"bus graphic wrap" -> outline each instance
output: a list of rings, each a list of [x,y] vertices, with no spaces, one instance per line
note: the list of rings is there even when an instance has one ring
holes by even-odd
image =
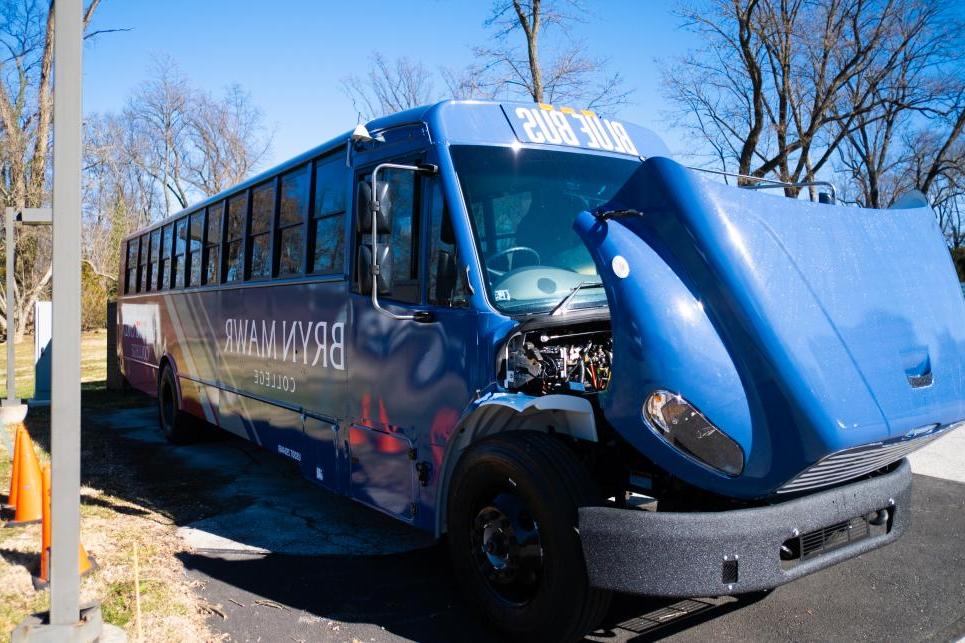
[[[196,438],[193,415],[288,459],[309,480],[446,540],[456,579],[485,617],[512,637],[577,640],[603,618],[611,591],[672,596],[722,596],[765,590],[895,541],[909,525],[911,474],[904,456],[965,422],[965,303],[933,213],[927,206],[875,211],[787,199],[709,181],[672,160],[660,137],[643,127],[562,105],[448,101],[377,119],[130,236],[121,247],[118,349],[126,382],[158,399],[160,428],[173,443]],[[804,551],[805,538],[842,524],[858,526],[857,535],[822,553]]]

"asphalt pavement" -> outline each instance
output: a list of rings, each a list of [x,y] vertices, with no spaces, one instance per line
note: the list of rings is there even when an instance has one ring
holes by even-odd
[[[187,514],[180,533],[193,550],[182,559],[202,598],[213,607],[209,626],[232,641],[498,641],[460,597],[449,569],[445,550],[413,530],[371,510],[317,488],[301,478],[289,462],[228,434],[188,447],[170,447],[159,438],[153,406],[103,415],[103,425],[136,449],[142,444],[165,461],[164,472],[175,480],[205,480],[194,492],[207,510],[201,515]],[[618,596],[602,628],[588,638],[595,641],[697,640],[734,641],[955,641],[965,636],[965,552],[960,544],[965,525],[965,431],[936,442],[926,453],[914,457],[913,520],[911,529],[895,544],[783,586],[756,602],[729,598],[697,598],[680,601]]]

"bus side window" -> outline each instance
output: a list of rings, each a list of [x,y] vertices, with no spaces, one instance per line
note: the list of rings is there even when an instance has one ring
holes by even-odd
[[[446,206],[439,179],[426,179],[426,203],[429,219],[428,302],[434,305],[452,307],[460,307],[468,305],[466,293],[458,268],[459,264],[454,230],[450,213]]]
[[[163,227],[161,250],[161,283],[160,288],[165,291],[171,287],[171,257],[173,241],[173,224],[168,224]]]
[[[228,204],[228,215],[225,246],[225,281],[239,281],[243,278],[244,258],[244,239],[245,219],[247,215],[248,196],[246,191],[229,199]]]
[[[175,269],[175,279],[174,288],[183,288],[185,285],[185,255],[187,244],[187,218],[185,217],[175,222],[175,251],[174,255]]]
[[[316,163],[314,205],[309,229],[311,245],[309,251],[310,271],[317,274],[329,274],[343,272],[344,256],[345,185],[347,169],[344,165],[344,155],[337,153]]]
[[[139,238],[128,239],[127,245],[126,264],[125,294],[135,293],[137,284],[137,259]]]
[[[147,292],[147,269],[149,234],[143,234],[140,239],[140,248],[138,266],[139,277],[138,278],[138,292]]]
[[[308,209],[310,181],[310,165],[306,165],[289,172],[281,177],[280,202],[276,239],[278,249],[278,276],[285,277],[302,274],[305,251],[305,233],[304,224]]]
[[[150,257],[149,272],[148,289],[153,291],[158,289],[158,277],[160,250],[161,229],[157,228],[150,233]]]
[[[261,279],[271,276],[271,231],[276,199],[275,178],[252,189],[252,195],[251,218],[248,235],[248,255],[250,263],[248,267],[248,278],[254,280]]]
[[[205,210],[201,210],[190,215],[189,244],[188,250],[189,256],[188,263],[190,267],[186,281],[186,285],[193,286],[197,286],[201,285],[201,255],[203,239]]]
[[[208,213],[204,252],[201,271],[205,284],[219,284],[220,257],[220,246],[222,238],[222,220],[224,209],[224,201],[208,207]]]

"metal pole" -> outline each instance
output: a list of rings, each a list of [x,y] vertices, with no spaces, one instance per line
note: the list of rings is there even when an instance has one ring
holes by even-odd
[[[11,405],[20,403],[16,398],[15,365],[15,354],[13,341],[15,325],[14,307],[15,302],[14,261],[15,251],[14,228],[14,209],[7,207],[5,211],[6,280],[6,326],[7,394],[6,403]]]
[[[81,218],[81,166],[82,144],[81,128],[82,30],[82,0],[57,0],[55,7],[54,143],[53,160],[53,279],[52,372],[57,373],[51,394],[52,523],[50,569],[50,625],[75,625],[79,619],[79,574],[78,561],[79,539],[80,433]]]

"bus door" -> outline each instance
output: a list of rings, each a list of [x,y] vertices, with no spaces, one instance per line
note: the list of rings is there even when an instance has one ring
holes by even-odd
[[[421,523],[433,517],[419,507],[432,508],[431,493],[420,494],[420,490],[430,485],[439,464],[434,462],[432,444],[443,444],[470,399],[472,363],[476,342],[475,314],[469,307],[452,222],[443,194],[441,177],[403,170],[383,169],[378,174],[379,183],[387,183],[391,205],[390,222],[378,236],[380,262],[379,306],[398,315],[425,313],[421,320],[397,320],[375,309],[371,297],[371,272],[366,271],[371,255],[370,235],[360,233],[356,222],[352,306],[354,323],[347,342],[348,360],[351,365],[347,389],[348,407],[349,492],[352,497],[405,520]],[[370,170],[358,174],[355,181],[370,181]],[[393,160],[412,164],[413,158]]]

